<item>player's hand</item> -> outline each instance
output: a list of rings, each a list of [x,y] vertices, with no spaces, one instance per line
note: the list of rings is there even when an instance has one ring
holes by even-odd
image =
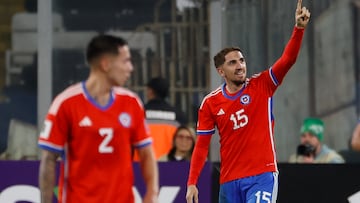
[[[309,21],[310,17],[310,13],[308,9],[306,7],[302,7],[302,0],[298,0],[297,5],[295,16],[296,27],[303,28],[305,28],[307,25]]]
[[[155,193],[153,193],[147,192],[144,197],[143,199],[143,203],[159,203],[158,200],[158,195]]]
[[[187,203],[196,203],[200,202],[198,200],[198,190],[196,186],[197,185],[189,185],[187,189],[186,197]]]

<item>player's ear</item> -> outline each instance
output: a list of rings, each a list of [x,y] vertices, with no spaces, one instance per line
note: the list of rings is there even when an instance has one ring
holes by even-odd
[[[220,66],[216,68],[217,71],[220,76],[224,76],[224,72],[222,68],[222,66]]]
[[[111,64],[110,58],[109,56],[105,55],[99,58],[99,66],[101,69],[102,70],[106,72],[108,72],[110,68],[110,62]]]

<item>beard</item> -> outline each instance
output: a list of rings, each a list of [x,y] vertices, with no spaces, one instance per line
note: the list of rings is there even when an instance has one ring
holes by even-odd
[[[230,81],[235,85],[238,86],[238,87],[243,85],[244,84],[246,80],[245,79],[243,80],[234,80]]]

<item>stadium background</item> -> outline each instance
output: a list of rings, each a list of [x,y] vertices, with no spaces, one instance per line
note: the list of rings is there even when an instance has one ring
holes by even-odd
[[[128,84],[129,88],[137,92],[144,101],[144,85],[151,77],[160,75],[169,79],[171,87],[169,101],[183,110],[187,115],[191,125],[195,125],[197,109],[203,97],[222,82],[215,71],[212,62],[212,56],[224,46],[233,45],[241,47],[247,59],[249,75],[264,70],[279,57],[291,33],[294,22],[295,0],[176,0],[110,0],[102,1],[90,0],[85,2],[77,0],[1,0],[0,6],[0,152],[7,152],[9,137],[18,132],[13,128],[20,128],[31,133],[40,128],[44,116],[53,97],[66,86],[85,78],[88,70],[83,57],[83,51],[88,40],[98,33],[109,33],[122,36],[130,42],[135,66],[135,70]],[[312,16],[297,63],[289,73],[274,97],[274,113],[276,121],[275,131],[278,160],[282,163],[286,162],[290,154],[294,153],[299,140],[299,129],[303,118],[310,116],[320,117],[325,123],[325,143],[337,150],[347,149],[350,136],[358,120],[360,111],[360,39],[360,0],[304,0],[302,4],[310,9]],[[217,136],[213,136],[209,160],[219,161]],[[34,148],[37,140],[29,139],[25,146]],[[21,152],[14,152],[21,158]]]

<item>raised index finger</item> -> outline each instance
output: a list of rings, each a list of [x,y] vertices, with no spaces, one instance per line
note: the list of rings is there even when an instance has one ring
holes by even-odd
[[[300,10],[302,7],[302,0],[298,0],[297,5],[297,10]]]

